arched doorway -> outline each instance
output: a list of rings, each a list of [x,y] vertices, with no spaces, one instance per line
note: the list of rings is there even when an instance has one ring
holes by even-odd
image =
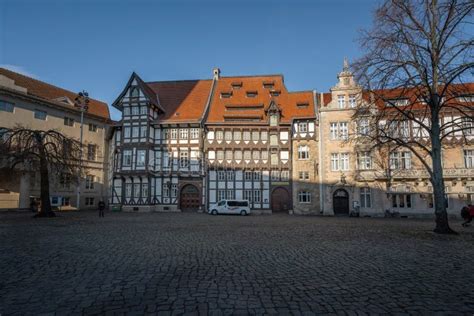
[[[200,196],[199,189],[195,186],[191,184],[187,184],[181,189],[180,198],[180,207],[181,211],[195,211],[199,210],[200,204]]]
[[[289,209],[290,205],[290,197],[288,191],[284,188],[279,187],[281,188],[277,188],[272,192],[271,201],[271,208],[273,213],[285,212],[287,213]]]
[[[333,197],[333,206],[334,214],[337,215],[348,215],[349,213],[349,196],[346,190],[342,189],[339,189],[334,192]]]

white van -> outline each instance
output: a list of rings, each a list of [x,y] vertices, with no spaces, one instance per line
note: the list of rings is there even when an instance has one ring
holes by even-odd
[[[215,204],[210,206],[208,213],[213,215],[222,214],[239,214],[244,216],[250,214],[249,201],[245,200],[222,200]]]

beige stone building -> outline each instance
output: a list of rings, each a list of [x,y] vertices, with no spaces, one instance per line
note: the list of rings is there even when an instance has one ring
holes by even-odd
[[[386,210],[398,213],[402,216],[433,216],[434,210],[431,185],[428,174],[416,156],[406,149],[370,151],[371,144],[357,141],[353,136],[369,129],[370,120],[360,120],[356,123],[353,117],[355,109],[360,102],[367,102],[367,97],[361,98],[362,90],[357,86],[346,62],[343,71],[338,74],[338,82],[330,91],[320,96],[319,127],[320,141],[319,145],[321,205],[321,213],[325,215],[347,214],[358,209],[361,215],[383,216]],[[466,131],[467,145],[461,142],[461,135],[454,134],[447,142],[443,152],[444,173],[447,196],[448,214],[457,217],[462,206],[473,202],[474,194],[474,137],[474,127]],[[411,122],[402,130],[411,136],[418,132]],[[448,113],[443,116],[442,120],[453,120]],[[461,97],[465,100],[472,102],[472,95]],[[420,135],[428,140],[428,135]]]
[[[0,128],[10,128],[20,125],[33,129],[55,129],[70,137],[80,139],[80,112],[74,105],[75,93],[5,69],[0,68]],[[83,142],[84,146],[83,159],[87,172],[86,178],[80,180],[80,209],[95,208],[99,200],[106,197],[105,177],[107,148],[105,141],[107,128],[110,123],[108,107],[105,103],[91,99],[88,111],[84,114]],[[32,173],[24,173],[20,174],[5,170],[0,179],[0,209],[17,208],[29,208],[31,199],[39,197],[39,175]],[[74,180],[67,175],[52,175],[50,180],[52,205],[61,208],[75,208],[77,204],[77,187]]]

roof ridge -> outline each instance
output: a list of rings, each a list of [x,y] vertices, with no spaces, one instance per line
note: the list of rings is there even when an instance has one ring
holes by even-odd
[[[262,74],[260,75],[246,75],[228,76],[221,76],[221,78],[243,78],[260,77],[283,77],[283,74]]]

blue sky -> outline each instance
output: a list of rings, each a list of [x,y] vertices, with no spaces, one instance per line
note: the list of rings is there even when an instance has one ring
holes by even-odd
[[[136,1],[89,0],[85,1],[0,0],[0,64],[32,75],[39,79],[75,91],[86,89],[92,97],[110,104],[121,91],[133,70],[147,81],[211,78],[213,67],[220,67],[223,76],[282,73],[285,77],[285,83],[290,90],[310,90],[327,91],[336,81],[336,74],[341,69],[344,56],[351,60],[361,55],[356,39],[359,29],[370,27],[373,11],[379,1],[373,0],[343,0],[281,1],[277,0],[245,1],[216,0]],[[113,110],[113,118],[117,119],[119,115]]]

